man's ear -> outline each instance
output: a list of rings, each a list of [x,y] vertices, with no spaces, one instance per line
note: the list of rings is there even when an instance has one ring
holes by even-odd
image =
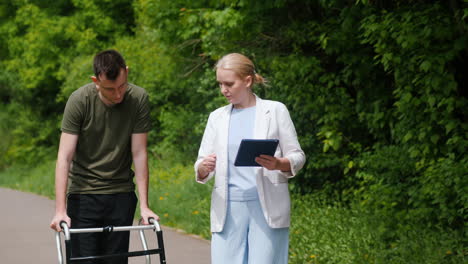
[[[125,69],[128,76],[129,71],[129,67],[127,66],[126,65],[126,69]]]
[[[98,79],[96,76],[92,76],[90,77],[95,84],[98,85],[99,80]]]

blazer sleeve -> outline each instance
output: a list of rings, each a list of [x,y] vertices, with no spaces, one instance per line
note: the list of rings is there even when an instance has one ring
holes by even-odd
[[[291,178],[295,176],[303,166],[305,163],[306,158],[304,153],[299,144],[296,131],[288,110],[284,104],[280,104],[280,106],[277,112],[277,117],[280,125],[279,133],[280,147],[282,151],[283,157],[287,158],[290,162],[291,168],[291,172],[281,172],[287,178]]]
[[[198,169],[199,166],[205,157],[215,152],[214,146],[215,138],[215,133],[214,116],[212,112],[208,119],[208,120],[200,146],[197,159],[194,165],[196,181],[203,184],[209,181],[215,174],[216,170],[210,173],[206,178],[202,179],[199,178]]]

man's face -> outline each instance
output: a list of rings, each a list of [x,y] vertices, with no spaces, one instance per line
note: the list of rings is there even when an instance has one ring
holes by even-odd
[[[116,80],[108,80],[105,74],[101,74],[98,79],[93,75],[92,79],[95,84],[98,91],[101,99],[105,104],[110,106],[121,103],[124,99],[125,93],[128,87],[128,83],[127,79],[128,75],[128,68],[124,69],[121,69],[119,74]]]

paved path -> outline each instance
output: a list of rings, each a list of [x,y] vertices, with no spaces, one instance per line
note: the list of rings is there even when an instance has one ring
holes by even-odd
[[[0,189],[0,263],[5,264],[24,264],[28,263],[43,264],[51,264],[58,263],[57,251],[55,244],[55,234],[48,226],[53,215],[54,211],[54,202],[46,198],[31,194],[3,188]],[[210,245],[208,241],[203,240],[183,234],[172,229],[163,227],[163,231],[167,262],[169,264],[183,264],[187,263],[202,264],[210,263]],[[131,250],[141,250],[140,243],[137,232],[131,232]],[[145,263],[144,257],[131,258],[129,264]],[[153,233],[147,233],[146,238],[151,248],[151,242],[157,243]],[[159,263],[159,258],[156,256],[152,256],[152,263]]]

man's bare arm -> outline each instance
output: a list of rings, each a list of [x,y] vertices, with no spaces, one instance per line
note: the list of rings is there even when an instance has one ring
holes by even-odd
[[[132,148],[132,153],[133,161],[135,169],[135,176],[139,195],[139,199],[141,216],[143,220],[143,224],[149,224],[148,221],[149,218],[154,218],[159,221],[159,217],[149,208],[148,199],[148,192],[149,172],[148,167],[147,144],[147,133],[139,133],[137,134],[132,134],[132,140],[131,138]]]
[[[78,135],[63,133],[61,135],[58,154],[55,173],[55,196],[56,204],[55,215],[50,225],[51,228],[58,231],[61,231],[60,222],[65,220],[70,227],[71,221],[66,212],[66,191],[68,180],[68,175],[70,167],[75,151],[78,139]]]

